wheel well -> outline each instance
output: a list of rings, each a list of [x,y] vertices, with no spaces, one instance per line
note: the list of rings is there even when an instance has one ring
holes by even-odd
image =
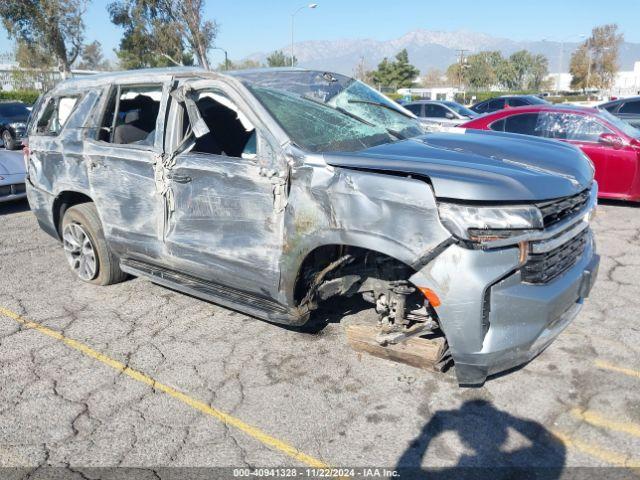
[[[54,201],[53,206],[53,221],[59,237],[61,237],[61,229],[62,219],[66,210],[71,207],[79,204],[93,202],[91,198],[85,194],[74,191],[64,191],[59,194]]]
[[[294,289],[294,299],[297,305],[311,303],[310,307],[313,308],[314,299],[313,290],[319,288],[322,281],[328,281],[343,277],[347,278],[362,277],[356,282],[360,284],[368,279],[377,279],[383,282],[390,282],[398,280],[407,280],[415,271],[412,267],[392,257],[380,252],[363,248],[345,245],[325,245],[315,249],[308,254],[302,263],[297,276]]]

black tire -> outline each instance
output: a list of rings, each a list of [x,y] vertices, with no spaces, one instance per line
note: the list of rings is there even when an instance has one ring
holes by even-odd
[[[77,274],[79,278],[90,283],[98,285],[108,285],[118,283],[124,281],[128,275],[121,271],[118,259],[111,251],[105,239],[101,222],[94,204],[92,203],[84,203],[68,208],[64,214],[62,225],[63,244],[72,269]],[[68,242],[64,235],[68,233],[78,225],[90,242],[93,249],[95,264],[95,273],[89,278],[82,276],[71,263],[67,249]]]
[[[9,130],[4,130],[2,133],[2,139],[6,150],[14,150],[16,147],[16,142],[13,136]]]

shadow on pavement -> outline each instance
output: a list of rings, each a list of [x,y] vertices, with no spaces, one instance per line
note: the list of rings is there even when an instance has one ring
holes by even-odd
[[[19,200],[1,203],[0,204],[0,216],[9,214],[18,213],[24,212],[29,210],[30,208],[28,201],[25,199],[23,200]]]
[[[423,428],[420,434],[413,440],[397,462],[396,468],[402,479],[427,478],[436,480],[447,479],[527,479],[531,478],[548,480],[560,478],[565,464],[566,448],[544,426],[537,422],[516,417],[507,412],[496,409],[491,403],[483,400],[472,400],[464,403],[459,409],[437,411]],[[435,438],[446,432],[454,432],[466,449],[459,458],[456,466],[437,469],[422,468],[422,461]],[[514,432],[519,437],[525,437],[527,444],[516,448],[508,440],[513,439]]]
[[[613,206],[622,207],[636,208],[640,208],[640,202],[633,202],[620,200],[608,199],[598,199],[598,204],[601,205]]]

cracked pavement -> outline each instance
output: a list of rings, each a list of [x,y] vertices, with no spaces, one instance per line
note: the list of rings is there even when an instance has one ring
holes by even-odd
[[[136,278],[107,288],[83,283],[69,271],[60,245],[39,229],[25,202],[0,205],[0,306],[55,330],[184,393],[230,414],[332,466],[397,466],[426,467],[528,465],[551,467],[596,466],[640,462],[640,436],[610,428],[614,424],[640,425],[640,378],[595,366],[598,360],[629,369],[640,371],[640,209],[624,203],[600,205],[594,226],[602,262],[597,284],[580,315],[543,354],[522,369],[490,380],[479,389],[459,389],[452,373],[434,374],[351,351],[336,312],[323,310],[329,325],[315,333],[303,333],[273,325]],[[0,315],[0,466],[135,467],[198,466],[302,466],[293,459],[234,428],[224,424],[49,337]],[[607,425],[593,425],[574,412],[592,411],[607,419]],[[371,314],[356,308],[347,318]]]

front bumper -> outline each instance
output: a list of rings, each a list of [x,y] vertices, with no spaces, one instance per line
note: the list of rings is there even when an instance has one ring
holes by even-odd
[[[545,284],[533,284],[522,281],[520,251],[518,246],[487,250],[473,250],[455,244],[451,245],[409,279],[416,285],[428,287],[438,295],[442,304],[435,308],[442,329],[446,336],[455,365],[458,382],[462,385],[480,385],[491,375],[524,364],[539,354],[551,343],[579,312],[597,277],[599,262],[592,233],[589,228],[584,249],[573,265],[556,278]],[[586,222],[588,214],[580,222]],[[573,228],[580,224],[574,223]]]

